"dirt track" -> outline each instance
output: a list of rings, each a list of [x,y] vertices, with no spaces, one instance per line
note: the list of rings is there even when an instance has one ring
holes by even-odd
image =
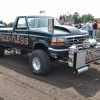
[[[100,100],[100,65],[91,65],[89,71],[86,72],[79,75],[74,75],[72,69],[68,67],[65,67],[68,65],[65,63],[60,62],[54,63],[52,65],[52,71],[49,75],[41,77],[42,76],[37,76],[31,73],[29,66],[28,60],[28,56],[22,55],[24,56],[18,55],[6,55],[2,58],[0,58],[0,100]]]

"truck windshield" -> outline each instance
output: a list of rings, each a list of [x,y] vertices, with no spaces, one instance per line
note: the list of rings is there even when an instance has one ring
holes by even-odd
[[[28,21],[29,28],[33,28],[44,27],[48,27],[48,19],[51,19],[51,16],[50,18],[46,17],[34,18],[35,17],[30,17],[29,16]],[[54,25],[60,25],[58,21],[57,22],[56,18],[52,18],[54,19]]]

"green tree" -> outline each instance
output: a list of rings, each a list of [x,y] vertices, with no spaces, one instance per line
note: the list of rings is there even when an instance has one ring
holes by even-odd
[[[3,24],[3,22],[4,21],[0,20],[0,24]]]
[[[94,16],[91,14],[86,14],[82,15],[80,19],[81,19],[81,22],[87,22],[89,20],[94,20]]]
[[[3,23],[5,26],[6,27],[7,27],[7,23],[3,22]]]
[[[6,25],[4,26],[7,27],[7,23],[2,21],[3,20],[0,20],[0,24]]]
[[[95,18],[95,20],[100,21],[100,18]]]
[[[73,15],[74,21],[75,19],[75,24],[79,23],[80,21],[79,20],[80,16],[78,12],[75,12]]]
[[[11,22],[6,26],[9,27],[13,27],[13,22]]]

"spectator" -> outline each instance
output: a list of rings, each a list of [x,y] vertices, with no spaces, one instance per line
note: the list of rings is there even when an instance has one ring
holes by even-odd
[[[59,16],[58,20],[61,25],[66,25],[66,24],[71,23],[73,24],[74,23],[74,18],[72,16],[70,16],[70,14],[68,14],[68,16],[65,14]],[[67,17],[70,16],[70,18]],[[68,12],[68,13],[70,13]]]
[[[84,24],[85,23],[81,23],[82,28]]]
[[[89,23],[90,21],[90,31],[89,29],[90,33],[90,36],[94,36],[92,34],[93,27],[92,29],[93,24],[92,26],[92,21],[90,19]]]
[[[80,22],[78,25],[78,29],[81,29],[82,27]]]
[[[62,26],[63,24],[62,20],[59,20],[59,22]]]
[[[93,38],[98,38],[98,25],[96,19],[93,24]]]
[[[67,25],[66,21],[64,24],[65,25]]]
[[[84,30],[86,30],[86,23],[84,21],[82,28]]]
[[[86,26],[86,31],[88,31],[89,35],[90,36],[91,36],[90,31],[90,24],[89,20],[88,20],[85,26]]]
[[[59,18],[59,20],[62,20],[62,15],[60,15]]]
[[[78,24],[76,24],[75,27],[78,28]]]
[[[67,16],[69,19],[70,15],[70,14],[71,13],[67,12]]]
[[[65,20],[65,15],[63,13],[62,18],[63,19]]]
[[[67,17],[65,13],[64,17],[65,15],[65,21]]]

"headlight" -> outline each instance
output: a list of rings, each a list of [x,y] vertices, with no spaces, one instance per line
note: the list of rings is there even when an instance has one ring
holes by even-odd
[[[65,44],[65,38],[63,37],[52,37],[51,45],[54,46],[64,46]]]

